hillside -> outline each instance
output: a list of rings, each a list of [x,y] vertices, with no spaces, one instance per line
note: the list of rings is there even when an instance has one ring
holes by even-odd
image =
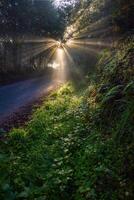
[[[0,83],[16,83],[1,87],[0,105],[4,113],[13,115],[13,107],[21,110],[19,119],[14,118],[10,125],[5,116],[5,122],[8,129],[3,126],[0,129],[0,200],[134,200],[134,180],[133,176],[134,168],[134,159],[133,155],[134,149],[134,55],[134,22],[133,10],[134,2],[131,0],[117,0],[113,1],[109,0],[75,0],[31,1],[7,0],[0,2],[1,19],[0,24],[3,28],[0,32],[1,35],[7,36],[8,40],[3,40],[1,44],[0,64],[1,68],[0,79]],[[25,107],[27,115],[20,108],[20,104]],[[28,105],[28,99],[32,100]],[[29,78],[34,76],[34,80]],[[21,116],[25,116],[23,120]]]
[[[133,44],[133,38],[120,41],[117,49],[112,51],[106,50],[101,53],[97,66],[98,69],[95,75],[89,75],[86,83],[78,88],[72,83],[68,83],[51,95],[48,99],[33,115],[31,120],[25,128],[15,129],[11,131],[7,139],[1,140],[1,151],[0,155],[1,163],[1,189],[0,193],[1,199],[44,199],[55,200],[64,199],[87,200],[89,199],[94,200],[128,200],[133,199],[133,190],[134,186],[132,176],[134,168],[133,151],[134,147],[133,140],[134,99],[133,98],[134,84],[132,80],[133,74],[132,66]]]

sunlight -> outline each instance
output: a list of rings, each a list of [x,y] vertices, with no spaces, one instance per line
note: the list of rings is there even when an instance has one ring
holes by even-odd
[[[50,49],[53,49],[55,45],[53,42],[52,44],[46,45],[42,44],[34,47],[31,49],[32,48],[29,49],[28,47],[27,51],[26,49],[24,53],[23,51],[23,60],[25,61],[29,59],[30,57],[33,58],[33,57],[38,56],[46,51]],[[31,56],[32,54],[32,57]]]
[[[58,48],[61,47],[62,43],[61,45],[61,41],[57,41],[56,43]]]
[[[66,7],[71,5],[73,7],[75,4],[77,0],[54,0],[54,5],[57,9],[58,8]]]
[[[59,80],[63,82],[66,80],[66,76],[65,63],[65,53],[63,48],[60,47],[56,49],[55,55],[55,59],[54,63],[56,63],[56,67],[57,71],[55,75],[55,77]]]
[[[65,44],[68,46],[70,46],[73,42],[74,41],[70,39],[68,40],[67,40]]]
[[[98,200],[132,200],[134,196],[134,184],[133,179],[134,159],[133,154],[134,144],[133,140],[134,118],[134,56],[134,24],[133,16],[134,0],[0,0],[0,122],[0,200]]]
[[[58,57],[61,59],[64,52],[62,48],[58,48],[57,51]]]
[[[47,65],[53,56],[54,56],[57,49],[55,46],[50,52],[48,56],[47,57],[46,62],[47,60]]]
[[[77,39],[71,41],[72,44],[77,44],[84,45],[89,46],[87,45],[93,46],[108,47],[112,47],[113,45],[111,41],[109,39],[109,42],[106,42],[100,40],[94,39],[86,39],[76,40]],[[108,39],[106,40],[108,41]]]
[[[58,69],[60,66],[58,63],[54,62],[52,64],[50,63],[49,62],[48,67],[55,69]]]
[[[76,73],[74,74],[77,74],[79,78],[82,78],[81,74],[77,66],[76,67],[76,63],[75,63],[73,58],[71,54],[70,55],[69,50],[66,50],[68,49],[64,47],[64,50],[68,60],[67,62],[68,64],[71,68],[69,68],[69,71],[74,72]]]
[[[90,47],[86,46],[88,47],[85,46],[73,43],[72,46],[72,48],[78,49],[80,51],[85,51],[83,52],[90,54],[88,55],[94,54],[92,55],[99,54],[100,51],[96,48],[93,48],[92,46],[92,48],[89,46]]]
[[[61,2],[59,1],[61,0],[54,0],[54,5],[57,7],[59,7]]]
[[[64,34],[64,39],[66,39],[66,40],[71,38],[76,31],[76,29],[75,25],[70,25],[72,26],[67,27]]]

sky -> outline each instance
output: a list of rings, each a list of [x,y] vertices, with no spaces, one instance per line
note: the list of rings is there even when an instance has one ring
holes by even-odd
[[[54,0],[54,3],[56,7],[61,7],[74,4],[76,1],[77,0]]]

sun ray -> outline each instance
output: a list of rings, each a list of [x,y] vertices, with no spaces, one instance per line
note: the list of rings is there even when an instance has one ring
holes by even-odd
[[[89,47],[91,46],[87,47],[83,45],[72,43],[71,46],[71,48],[73,48],[77,50],[80,49],[78,50],[84,51],[89,54],[97,54],[101,51],[100,50],[93,48]]]
[[[72,57],[69,53],[69,51],[68,51],[66,46],[63,47],[63,48],[70,62],[74,64],[74,61]]]
[[[112,48],[113,46],[112,42],[109,40],[109,42],[106,42],[102,41],[95,39],[97,40],[93,39],[95,40],[91,39],[84,39],[82,40],[72,40],[73,45],[74,44],[78,44],[88,46],[95,46],[104,47],[108,47]]]
[[[56,44],[52,44],[50,45],[49,45],[45,47],[41,47],[29,52],[27,52],[26,56],[23,58],[25,61],[31,57],[33,58],[34,57],[37,55],[38,55],[54,47],[55,45]]]
[[[55,54],[55,53],[57,49],[57,47],[54,47],[47,57],[47,64]]]
[[[65,45],[64,48],[63,46],[66,55],[69,61],[68,64],[69,72],[72,72],[76,74],[77,76],[77,78],[78,76],[80,80],[82,78],[82,74],[80,70],[77,66],[77,65],[74,60],[73,57],[73,55],[72,57],[70,52],[69,54],[69,47]]]

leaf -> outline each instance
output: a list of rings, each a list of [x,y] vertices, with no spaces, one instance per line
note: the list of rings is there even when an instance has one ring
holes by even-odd
[[[116,86],[111,89],[110,90],[105,96],[102,101],[102,104],[104,104],[108,103],[119,95],[120,95],[122,91],[123,85],[119,85],[117,86]]]

